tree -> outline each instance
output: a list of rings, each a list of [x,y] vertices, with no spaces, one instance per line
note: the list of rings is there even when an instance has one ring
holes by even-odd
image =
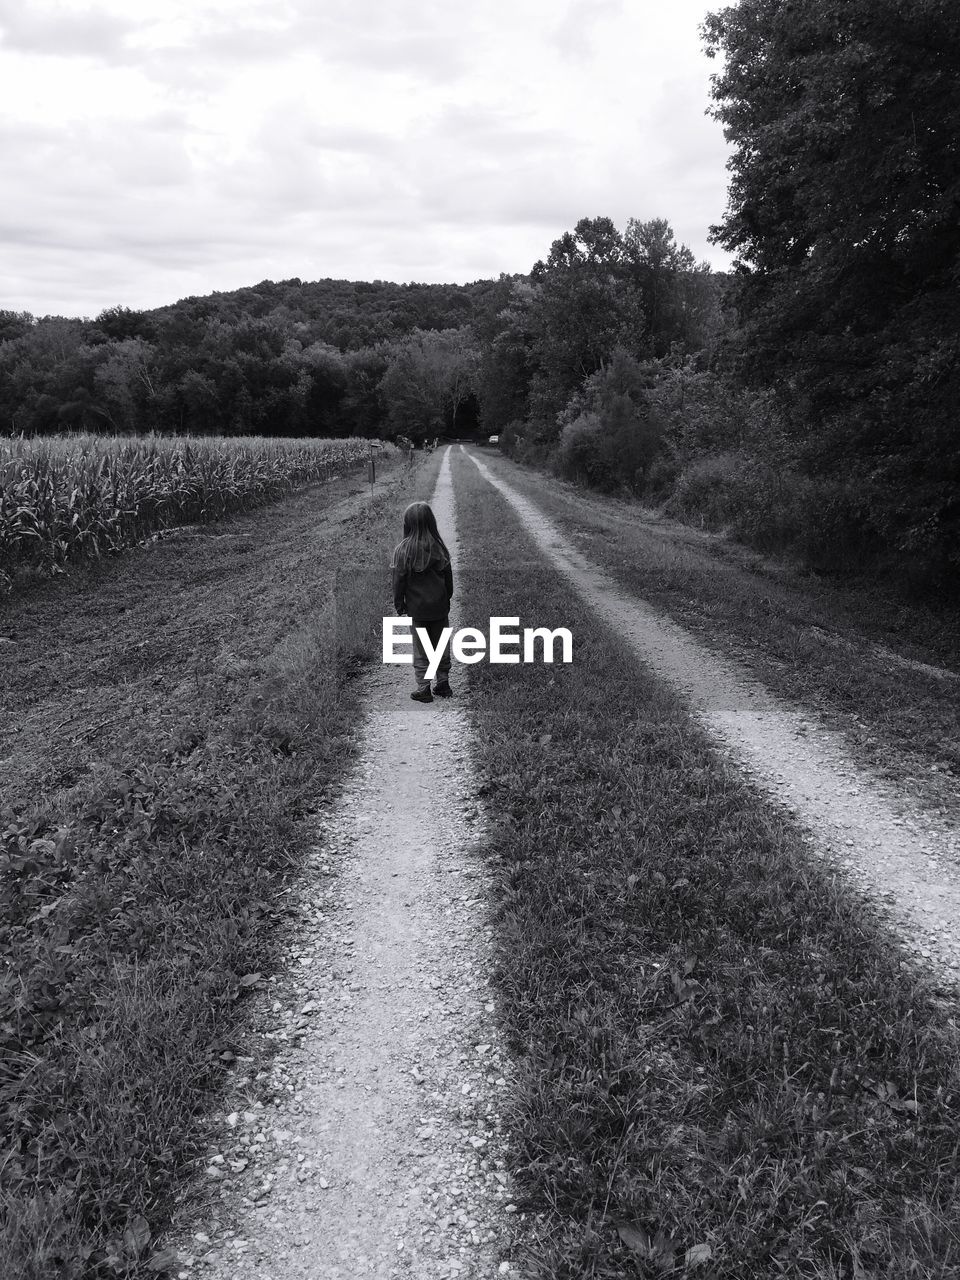
[[[443,428],[446,389],[443,365],[438,352],[428,344],[426,334],[419,330],[394,345],[393,355],[381,381],[380,388],[392,434],[404,436],[416,442],[439,435]]]
[[[745,0],[708,18],[705,27],[709,55],[726,53],[726,69],[713,79],[714,113],[734,147],[729,211],[715,236],[748,267],[763,274],[792,268],[835,272],[878,264],[887,272],[927,273],[955,260],[960,228],[956,216],[960,185],[960,155],[956,143],[960,114],[956,77],[960,47],[960,18],[956,7],[934,0]]]
[[[502,433],[509,423],[526,420],[529,409],[529,390],[532,372],[532,353],[537,331],[535,310],[539,292],[527,281],[516,281],[511,284],[508,304],[500,311],[483,346],[478,374],[478,395],[483,426],[486,433]]]
[[[302,401],[303,416],[297,425],[307,434],[336,434],[340,426],[341,406],[347,386],[347,377],[342,356],[339,351],[325,343],[313,343],[299,354],[296,361],[299,370],[297,384]]]
[[[147,312],[136,311],[122,305],[118,305],[100,312],[94,324],[104,333],[108,339],[117,340],[140,337],[151,339],[156,335],[156,324]]]
[[[778,383],[791,410],[799,455],[811,470],[854,466],[880,492],[892,536],[904,546],[931,539],[960,556],[960,449],[952,420],[960,390],[960,124],[960,7],[935,0],[745,0],[708,17],[704,30],[709,55],[725,54],[725,66],[713,79],[714,112],[734,147],[728,212],[713,237],[738,256],[732,298],[742,326],[737,344],[741,377],[753,382]]]
[[[446,377],[446,396],[450,417],[450,434],[457,435],[457,416],[468,397],[476,395],[480,362],[480,354],[470,331],[466,327],[457,329],[440,331],[435,340],[445,353]]]
[[[383,434],[387,412],[382,389],[383,379],[390,365],[392,350],[389,344],[382,342],[375,346],[351,352],[344,356],[345,390],[340,409],[347,433],[371,438]]]
[[[532,352],[533,373],[530,390],[531,415],[541,421],[548,435],[553,435],[556,415],[582,380],[594,372],[616,344],[630,345],[642,323],[630,296],[622,287],[625,261],[623,239],[609,217],[582,218],[573,229],[554,241],[546,261],[537,261],[530,276],[539,289],[537,311],[537,333]]]
[[[648,395],[652,377],[628,352],[621,348],[614,351],[609,361],[588,378],[574,395],[559,418],[561,430],[557,461],[561,471],[569,477],[608,492],[623,488],[639,493],[644,489],[650,468],[662,446],[663,424]]]
[[[155,347],[140,338],[129,338],[122,341],[106,345],[104,357],[95,369],[94,380],[99,408],[112,429],[120,433],[152,429],[157,423],[157,408],[159,385]]]
[[[649,336],[650,355],[664,356],[675,342],[687,342],[689,332],[687,304],[692,293],[685,285],[687,278],[697,272],[709,274],[709,266],[697,267],[693,254],[688,247],[677,243],[674,233],[666,219],[658,218],[643,222],[631,217],[627,224],[623,242],[628,279],[639,296],[646,331]]]
[[[175,386],[173,396],[175,407],[177,429],[185,433],[202,434],[218,434],[222,431],[216,386],[209,377],[195,369],[188,369]]]
[[[381,381],[380,388],[394,435],[403,434],[416,442],[443,434],[449,417],[451,428],[455,430],[457,412],[465,399],[475,388],[478,355],[471,336],[463,330],[451,329],[439,331],[417,330],[393,346],[393,355]]]
[[[33,315],[27,311],[19,312],[8,310],[0,309],[0,343],[13,340],[22,336],[30,330],[35,323]]]

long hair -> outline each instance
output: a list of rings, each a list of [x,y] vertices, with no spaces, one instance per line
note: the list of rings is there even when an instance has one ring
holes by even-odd
[[[393,565],[404,571],[423,573],[432,562],[442,568],[450,563],[450,554],[438,531],[436,520],[431,508],[425,501],[415,501],[405,509],[403,521],[403,538],[395,549]]]

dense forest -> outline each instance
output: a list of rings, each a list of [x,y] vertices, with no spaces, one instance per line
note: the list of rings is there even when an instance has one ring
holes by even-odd
[[[417,440],[476,424],[476,401],[470,399],[476,355],[472,331],[480,313],[491,308],[502,285],[489,280],[466,286],[289,280],[183,300],[148,312],[116,306],[89,320],[0,312],[0,420],[8,433],[45,434],[68,430],[284,436],[407,435]]]
[[[728,276],[697,263],[663,218],[629,220],[622,230],[605,216],[581,218],[527,273],[462,286],[290,280],[187,300],[148,312],[115,307],[90,320],[0,312],[0,425],[13,434],[84,431],[409,437],[499,435],[504,450],[597,489],[635,493],[769,551],[786,552],[821,570],[895,564],[940,590],[960,580],[960,442],[955,409],[960,393],[960,105],[954,72],[960,64],[960,10],[936,0],[744,0],[706,20],[707,54],[717,58],[712,108],[733,147],[728,210],[712,236],[735,256]]]

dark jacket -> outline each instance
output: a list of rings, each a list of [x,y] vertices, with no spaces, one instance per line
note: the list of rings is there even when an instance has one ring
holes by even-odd
[[[394,602],[398,615],[410,616],[414,622],[438,621],[447,618],[453,590],[453,578],[450,564],[443,565],[437,560],[431,562],[423,572],[402,569],[395,566],[393,570],[393,582]]]

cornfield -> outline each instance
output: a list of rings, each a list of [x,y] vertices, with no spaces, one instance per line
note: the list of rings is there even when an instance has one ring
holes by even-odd
[[[36,440],[0,440],[0,590],[16,570],[31,566],[55,573],[71,559],[114,552],[137,543],[157,530],[187,523],[205,523],[279,499],[298,487],[358,468],[368,458],[371,441],[360,439],[301,439],[169,437],[111,437],[79,435]]]

